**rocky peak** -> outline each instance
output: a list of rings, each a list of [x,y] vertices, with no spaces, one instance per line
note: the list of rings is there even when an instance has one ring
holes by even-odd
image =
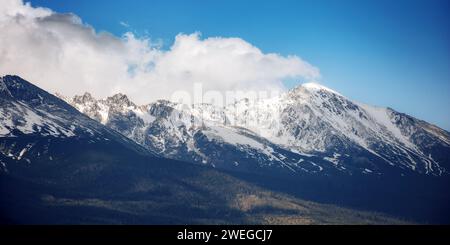
[[[111,106],[116,107],[124,106],[127,107],[131,106],[135,106],[135,104],[129,100],[127,96],[125,94],[119,93],[118,93],[106,99],[106,103]]]
[[[86,92],[82,95],[78,95],[74,96],[73,100],[75,103],[79,103],[83,104],[95,102],[96,101],[92,95],[90,93]]]

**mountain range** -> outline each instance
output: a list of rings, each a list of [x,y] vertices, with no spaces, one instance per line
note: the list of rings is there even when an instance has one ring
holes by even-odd
[[[388,108],[375,107],[353,101],[326,87],[312,83],[306,83],[274,98],[255,100],[244,99],[220,108],[210,104],[196,104],[187,106],[166,101],[159,101],[145,105],[136,105],[125,95],[119,94],[103,99],[95,99],[88,93],[68,99],[63,97],[70,105],[91,118],[120,133],[158,155],[168,158],[209,165],[222,169],[253,172],[257,171],[288,172],[295,174],[332,174],[337,171],[347,174],[361,174],[372,175],[395,174],[399,175],[420,174],[437,176],[448,175],[450,150],[450,133],[426,122]]]
[[[137,105],[121,93],[104,99],[97,99],[88,93],[70,98],[51,94],[16,76],[0,77],[0,163],[1,219],[7,223],[153,223],[273,223],[391,223],[414,222],[448,223],[450,219],[448,187],[449,181],[450,133],[426,122],[388,108],[375,107],[353,101],[334,91],[318,84],[307,83],[270,99],[258,100],[243,99],[222,107],[206,104],[185,105],[162,100],[145,105]]]

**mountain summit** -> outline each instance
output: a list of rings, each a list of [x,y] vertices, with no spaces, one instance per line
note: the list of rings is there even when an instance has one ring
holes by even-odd
[[[312,82],[307,82],[309,83],[304,83],[298,86],[297,88],[304,88],[311,91],[319,91],[321,90],[326,91],[332,93],[339,94],[339,93],[325,86],[318,83]]]

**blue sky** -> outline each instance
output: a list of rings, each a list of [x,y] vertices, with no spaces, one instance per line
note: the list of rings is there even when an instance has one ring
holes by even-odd
[[[130,30],[138,35],[162,40],[165,47],[169,47],[178,33],[191,33],[199,31],[204,38],[214,36],[242,38],[265,52],[272,52],[284,55],[298,55],[321,70],[323,84],[338,91],[352,99],[374,105],[387,106],[433,123],[450,130],[450,28],[449,1],[432,0],[428,1],[401,0],[393,1],[353,1],[349,0],[337,1],[237,1],[233,0],[221,1],[175,1],[117,0],[113,1],[99,0],[56,1],[46,0],[31,0],[32,5],[48,7],[57,12],[71,12],[81,17],[85,23],[93,26],[96,30],[110,32],[119,36]],[[291,87],[296,85],[297,81],[288,81],[287,86]],[[127,22],[128,27],[122,26],[120,22]]]

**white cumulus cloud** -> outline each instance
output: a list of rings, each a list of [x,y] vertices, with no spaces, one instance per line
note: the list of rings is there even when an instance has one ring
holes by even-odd
[[[211,37],[202,39],[199,33],[177,35],[171,47],[166,51],[148,38],[139,38],[129,32],[120,37],[104,32],[96,32],[94,28],[84,23],[77,15],[57,13],[47,8],[34,7],[19,0],[2,0],[0,7],[0,75],[17,74],[43,88],[52,92],[58,92],[70,96],[88,91],[98,97],[104,97],[119,92],[125,93],[138,103],[147,103],[160,98],[169,98],[176,89],[192,92],[194,83],[202,83],[203,89],[220,91],[239,90],[258,90],[283,89],[282,80],[297,78],[305,80],[315,80],[320,78],[319,70],[297,56],[284,56],[272,53],[264,53],[256,47],[242,39],[238,38]]]

